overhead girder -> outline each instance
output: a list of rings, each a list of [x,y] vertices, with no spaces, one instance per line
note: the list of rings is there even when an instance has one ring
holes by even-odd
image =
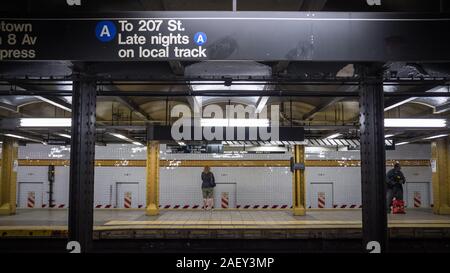
[[[64,1],[52,0],[38,1],[17,0],[13,2],[4,2],[0,8],[0,11],[19,12],[26,10],[45,12],[50,8],[53,10],[61,12],[91,12],[122,11],[175,10],[206,10],[227,11],[232,10],[232,1],[214,0],[204,1],[180,0],[182,1],[148,0],[129,0],[131,1],[110,0],[84,1],[82,5],[74,7],[69,5]],[[369,6],[366,1],[354,0],[341,1],[331,0],[286,0],[282,1],[276,0],[261,0],[257,1],[245,0],[237,0],[237,10],[287,10],[292,11],[297,10],[350,11],[379,11],[428,12],[445,11],[449,9],[447,1],[431,0],[426,1],[414,0],[383,1],[382,6]],[[316,1],[320,3],[315,4]]]

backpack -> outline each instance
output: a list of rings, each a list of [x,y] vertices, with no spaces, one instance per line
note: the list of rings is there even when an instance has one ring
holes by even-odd
[[[211,173],[212,178],[211,181],[211,185],[212,187],[216,187],[215,178],[213,174]]]

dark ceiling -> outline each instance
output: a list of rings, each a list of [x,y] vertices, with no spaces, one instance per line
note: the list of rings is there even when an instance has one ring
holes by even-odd
[[[116,92],[118,95],[98,97],[97,108],[98,138],[106,142],[118,140],[104,134],[108,131],[117,131],[138,140],[145,139],[145,123],[169,123],[174,121],[167,116],[171,108],[179,103],[193,107],[193,98],[186,96],[171,97],[170,92],[192,90],[192,85],[163,83],[159,85],[143,81],[130,84],[114,82],[98,86],[102,91]],[[353,138],[357,137],[359,106],[357,98],[337,96],[333,97],[317,97],[274,96],[269,98],[267,105],[280,104],[282,124],[307,127],[306,136],[312,138],[322,138],[334,132],[343,133],[344,137]],[[233,1],[212,0],[208,1],[167,1],[163,0],[153,1],[140,0],[130,1],[113,0],[107,1],[82,1],[82,7],[68,7],[65,1],[50,0],[46,1],[3,1],[0,10],[18,13],[36,13],[47,12],[51,6],[53,11],[60,10],[67,12],[86,12],[172,10],[182,11],[191,10],[231,10]],[[296,0],[263,0],[257,1],[237,0],[237,11],[359,11],[382,12],[386,11],[405,12],[447,12],[449,8],[448,1],[416,1],[412,0],[394,1],[382,0],[382,6],[370,6],[363,0]],[[0,91],[26,92],[17,96],[0,96],[0,119],[24,117],[70,117],[71,95],[65,97],[26,95],[27,92],[48,91],[55,92],[70,91],[71,82],[52,81],[42,84],[37,81],[25,83],[3,80]],[[286,93],[298,91],[325,92],[352,92],[358,90],[358,86],[339,84],[339,77],[355,77],[354,65],[347,63],[274,62],[264,63],[248,62],[249,66],[264,66],[270,71],[269,78],[278,79],[310,77],[319,79],[334,78],[335,84],[319,85],[293,85],[273,84],[270,89]],[[148,76],[182,79],[186,76],[185,72],[197,64],[193,62],[172,62],[136,63],[132,64],[106,63],[92,64],[100,75],[112,77],[119,75]],[[450,118],[450,101],[446,98],[413,98],[404,103],[406,98],[386,98],[386,117],[435,117]],[[11,77],[39,76],[69,77],[79,64],[70,62],[37,63],[0,63],[0,75]],[[449,77],[450,64],[433,64],[387,63],[385,76],[417,78],[424,77]],[[385,86],[385,91],[404,92],[402,91],[431,92],[439,88],[448,88],[448,83],[433,82],[427,85],[413,86]],[[64,140],[55,133],[67,133],[68,130],[43,128],[19,132],[43,140],[54,139]],[[399,141],[422,138],[435,132],[412,130],[387,131],[387,134],[393,133]],[[248,98],[231,97],[221,97],[211,101],[224,105],[231,101],[247,104],[252,104]],[[160,96],[129,96],[126,92],[159,92]],[[236,72],[244,77],[252,70],[242,70],[243,65],[231,64]],[[218,64],[217,76],[231,76],[222,74]],[[222,89],[223,83],[209,88]]]

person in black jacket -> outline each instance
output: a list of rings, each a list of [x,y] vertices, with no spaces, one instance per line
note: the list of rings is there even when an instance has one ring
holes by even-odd
[[[387,201],[386,199],[388,213],[390,213],[390,209],[392,201],[394,197],[398,200],[403,200],[403,184],[405,184],[406,180],[404,174],[402,173],[400,163],[396,162],[393,169],[389,170],[386,176],[387,188]]]
[[[203,171],[201,175],[202,182],[201,189],[202,187],[203,201],[204,204],[203,209],[207,210],[211,210],[212,209],[214,200],[213,201],[214,187],[216,186],[215,181],[214,175],[213,174],[210,170],[210,166],[205,166]]]

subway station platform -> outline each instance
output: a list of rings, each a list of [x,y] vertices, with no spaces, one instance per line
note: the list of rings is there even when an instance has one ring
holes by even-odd
[[[183,211],[177,210],[162,210],[159,216],[146,216],[143,209],[96,209],[94,219],[94,239],[242,239],[352,239],[361,238],[361,209],[309,209],[306,216],[293,216],[290,210],[216,210],[212,211],[194,210]],[[67,236],[67,209],[20,209],[16,215],[8,216],[0,216],[0,237],[52,237],[63,238]],[[438,215],[433,214],[431,209],[409,209],[406,214],[389,215],[389,233],[391,238],[421,239],[428,238],[450,238],[450,216]]]

